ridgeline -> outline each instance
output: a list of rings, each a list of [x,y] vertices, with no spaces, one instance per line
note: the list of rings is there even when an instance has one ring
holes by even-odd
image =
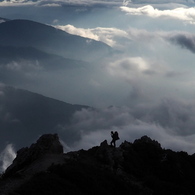
[[[164,194],[169,195],[182,194],[186,195],[195,194],[195,155],[189,155],[185,152],[178,152],[162,149],[160,143],[146,136],[141,137],[132,143],[125,141],[119,147],[115,148],[108,145],[107,140],[103,141],[100,145],[87,150],[81,150],[67,153],[63,153],[63,148],[60,142],[57,134],[45,134],[40,137],[37,142],[29,147],[23,148],[17,152],[17,156],[13,162],[1,177],[0,182],[0,195],[62,195],[68,194],[91,195],[112,194],[117,195],[121,194],[142,195],[159,195]]]

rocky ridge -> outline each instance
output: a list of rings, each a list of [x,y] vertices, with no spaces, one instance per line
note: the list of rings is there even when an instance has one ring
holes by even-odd
[[[132,143],[125,141],[117,148],[111,147],[106,140],[99,145],[88,150],[81,150],[67,153],[63,153],[63,148],[60,142],[57,134],[47,134],[40,137],[36,143],[27,148],[22,148],[17,152],[17,156],[11,165],[1,177],[0,182],[0,194],[5,195],[36,195],[53,194],[57,195],[68,194],[106,194],[142,194],[146,195],[153,194],[184,194],[186,195],[195,194],[195,155],[189,155],[185,152],[175,152],[171,150],[166,150],[161,147],[160,143],[146,136],[141,137]]]

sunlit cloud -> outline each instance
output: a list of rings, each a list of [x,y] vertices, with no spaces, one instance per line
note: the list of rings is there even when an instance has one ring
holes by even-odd
[[[65,31],[71,34],[77,35],[80,36],[87,38],[93,39],[97,41],[101,41],[109,45],[110,46],[115,47],[117,46],[117,42],[116,39],[120,37],[127,37],[128,35],[125,31],[115,28],[107,28],[99,27],[90,29],[78,28],[72,25],[67,25],[63,26],[57,25],[55,27]]]
[[[144,15],[155,18],[162,17],[169,19],[167,18],[172,18],[182,20],[190,23],[194,23],[195,21],[195,9],[194,7],[184,8],[186,7],[181,7],[170,10],[161,10],[157,9],[150,5],[146,5],[146,6],[135,8],[125,6],[121,6],[121,10],[125,12],[130,15]]]
[[[132,41],[136,41],[137,43],[148,43],[147,47],[150,48],[150,45],[154,45],[156,40],[157,41],[162,44],[162,42],[168,42],[175,45],[179,46],[184,49],[188,49],[190,51],[194,53],[195,51],[195,35],[186,31],[170,31],[172,32],[164,31],[149,31],[144,29],[130,28],[126,29],[128,30],[123,30],[115,28],[105,28],[99,27],[91,29],[79,28],[76,27],[72,25],[67,25],[63,26],[57,25],[55,27],[65,31],[71,34],[78,35],[87,38],[93,39],[97,41],[101,41],[107,44],[112,47],[114,47],[118,49],[123,49],[126,47],[128,48],[129,45],[132,45]]]
[[[2,1],[0,3],[0,7],[7,7],[12,6],[10,7],[17,6],[23,6],[32,5],[36,5],[36,2],[34,2],[30,0],[31,1],[21,0],[9,0],[11,1],[7,0]]]
[[[130,79],[131,79],[138,76],[141,73],[143,73],[150,69],[149,65],[150,64],[143,59],[144,58],[138,57],[131,57],[133,58],[128,58],[116,61],[110,64],[110,66],[108,66],[108,71],[113,75],[117,75],[123,78]]]

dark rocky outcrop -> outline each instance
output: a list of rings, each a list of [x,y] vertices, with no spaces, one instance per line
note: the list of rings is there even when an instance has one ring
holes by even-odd
[[[57,134],[51,135],[53,134],[44,134],[46,135],[42,135],[35,144],[32,144],[28,149],[28,147],[20,149],[17,153],[17,155],[12,164],[6,171],[5,174],[8,175],[13,174],[20,171],[20,170],[24,170],[26,167],[30,165],[35,161],[49,154],[62,154],[63,152],[63,147],[59,141],[58,135]]]
[[[53,194],[57,195],[68,194],[95,194],[116,194],[150,195],[173,194],[182,194],[186,195],[195,194],[195,155],[189,155],[185,152],[175,152],[171,150],[164,150],[159,143],[146,136],[136,140],[132,143],[125,141],[117,148],[111,147],[106,140],[99,145],[88,150],[81,150],[64,154],[57,134],[52,135],[48,134],[40,137],[36,144],[32,144],[31,147],[19,150],[16,158],[11,166],[7,170],[0,180],[0,194],[21,195],[36,195]]]

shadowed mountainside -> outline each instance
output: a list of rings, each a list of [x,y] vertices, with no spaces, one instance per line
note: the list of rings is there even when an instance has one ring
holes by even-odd
[[[195,177],[195,159],[194,155],[189,155],[185,152],[176,152],[169,150],[162,149],[160,144],[156,141],[146,136],[136,140],[132,143],[126,141],[121,144],[118,148],[114,148],[108,145],[106,140],[99,145],[86,151],[82,150],[64,154],[57,135],[46,134],[40,137],[36,144],[32,144],[30,148],[23,148],[17,152],[17,156],[13,163],[2,176],[0,182],[0,192],[6,195],[25,195],[54,194],[58,195],[67,194],[117,194],[140,194],[148,195],[154,194],[158,195],[165,194],[195,194],[195,189],[194,185]]]
[[[1,134],[0,139],[0,148],[2,151],[6,143],[13,143],[16,147],[18,149],[23,146],[31,144],[39,136],[46,133],[58,133],[58,126],[62,126],[67,125],[71,122],[71,118],[76,111],[80,111],[82,109],[87,109],[90,107],[78,105],[74,105],[43,96],[39,94],[33,93],[28,91],[6,86],[2,85],[0,88],[0,125],[1,129],[0,130]],[[72,134],[72,132],[67,131],[65,132],[61,132],[65,135],[61,135],[67,144],[71,142],[76,139]]]
[[[38,61],[40,65],[41,66],[47,70],[51,70],[50,69],[54,70],[70,68],[81,67],[82,67],[89,64],[80,60],[75,60],[67,58],[65,58],[55,54],[50,54],[35,48],[31,47],[20,47],[4,46],[0,46],[0,56],[1,60],[0,63],[0,67],[6,69],[6,67],[9,63],[16,62],[18,63],[26,61],[26,63],[29,62],[36,64],[36,61]],[[7,67],[7,71],[9,70]]]
[[[40,92],[40,87],[42,92],[46,87],[45,82],[49,85],[54,84],[54,89],[59,87],[59,90],[63,89],[65,83],[69,82],[76,83],[74,77],[80,81],[79,75],[90,75],[94,67],[99,66],[101,60],[111,54],[113,50],[111,47],[102,42],[70,34],[48,25],[28,20],[11,20],[0,23],[0,81],[8,85],[20,87],[32,91]],[[68,90],[70,86],[65,84]],[[74,75],[69,78],[69,77],[72,73]],[[59,96],[54,98],[61,99]],[[50,93],[48,96],[53,97]]]
[[[1,23],[0,24],[0,46],[21,47],[26,47],[24,48],[32,47],[40,50],[44,52],[59,55],[63,57],[68,58],[80,60],[87,60],[91,59],[95,60],[104,56],[108,55],[112,49],[107,45],[101,42],[90,39],[85,38],[67,33],[64,31],[55,28],[51,26],[32,21],[28,20],[11,20]]]

